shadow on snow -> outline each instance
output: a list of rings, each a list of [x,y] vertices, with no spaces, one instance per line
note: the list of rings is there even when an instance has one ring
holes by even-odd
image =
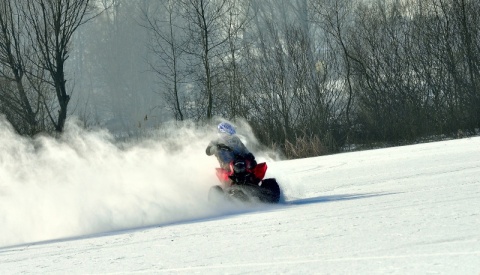
[[[343,201],[361,199],[383,196],[397,194],[395,193],[365,193],[363,194],[343,194],[327,196],[321,196],[309,198],[289,200],[286,200],[284,203],[288,205],[304,205],[321,203],[330,202]]]

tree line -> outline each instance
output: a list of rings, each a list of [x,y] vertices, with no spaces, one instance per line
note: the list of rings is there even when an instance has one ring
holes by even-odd
[[[147,54],[135,58],[148,61],[148,73],[156,82],[151,88],[162,103],[159,109],[169,111],[157,114],[164,120],[193,121],[204,123],[218,117],[234,121],[238,119],[246,120],[262,143],[280,149],[289,157],[305,157],[340,151],[347,145],[382,143],[395,144],[414,141],[429,136],[459,133],[476,133],[480,127],[480,2],[473,0],[414,0],[392,1],[304,0],[131,0],[90,1],[35,0],[22,5],[12,0],[0,3],[0,109],[19,133],[29,135],[44,131],[62,131],[70,95],[67,83],[75,83],[75,79],[66,80],[64,68],[70,50],[72,35],[92,14],[93,6],[107,9],[92,24],[105,24],[127,14],[123,9],[136,16],[131,22],[142,27],[147,34],[144,44]],[[81,53],[93,55],[101,51],[84,44]],[[72,62],[84,68],[95,66],[75,58]],[[134,94],[135,98],[147,97],[148,89]],[[112,91],[119,93],[124,87],[112,86]],[[95,89],[106,87],[99,84]]]

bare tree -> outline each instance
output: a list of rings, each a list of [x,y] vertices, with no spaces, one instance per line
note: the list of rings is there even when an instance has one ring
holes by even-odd
[[[159,1],[159,5],[151,10],[144,10],[143,14],[145,22],[143,26],[150,31],[152,37],[149,48],[152,53],[157,59],[149,62],[152,70],[156,73],[161,84],[161,88],[165,89],[164,95],[168,103],[167,107],[172,109],[175,119],[183,121],[185,118],[185,103],[182,98],[180,88],[181,83],[184,81],[186,72],[182,63],[182,56],[185,55],[185,51],[188,41],[179,21],[180,14],[178,12],[179,7],[177,2],[172,0],[167,0],[163,1]]]
[[[421,0],[365,3],[357,6],[353,9],[355,29],[349,36],[348,48],[352,66],[352,82],[356,98],[355,105],[358,125],[362,126],[363,138],[379,141],[398,142],[417,139],[423,136],[435,134],[453,133],[460,129],[473,129],[478,126],[478,74],[478,48],[471,41],[478,41],[478,18],[479,6],[477,1],[436,0],[422,1]]]
[[[189,54],[200,62],[193,61],[192,68],[202,68],[199,78],[202,84],[203,95],[205,99],[206,118],[211,119],[214,114],[214,99],[216,96],[214,91],[219,80],[215,68],[219,65],[218,58],[225,53],[224,47],[228,40],[228,37],[223,32],[221,21],[228,15],[231,8],[230,0],[180,0],[183,7],[184,18],[187,23],[187,31],[191,38],[190,42]]]
[[[23,34],[24,28],[24,23],[18,15],[18,7],[13,1],[5,0],[0,3],[0,77],[2,80],[2,84],[0,88],[0,107],[2,112],[6,114],[16,131],[21,134],[34,135],[37,131],[37,112],[35,108],[35,98],[25,85],[25,75],[27,72],[27,66],[24,56],[28,54],[28,47],[25,43]]]
[[[32,61],[40,68],[49,73],[49,79],[45,81],[50,84],[54,89],[57,103],[55,108],[49,105],[46,97],[43,97],[43,103],[46,107],[50,120],[57,132],[63,131],[64,126],[67,116],[67,108],[70,100],[70,96],[67,88],[66,81],[65,63],[69,57],[70,45],[71,40],[74,33],[80,25],[86,22],[85,17],[88,13],[90,8],[90,0],[31,0],[23,3],[23,14],[26,19],[28,36],[34,49]],[[54,109],[58,110],[58,114],[53,113]]]
[[[460,47],[462,55],[462,60],[465,65],[464,67],[465,79],[467,90],[465,95],[466,103],[466,108],[468,108],[470,115],[467,119],[468,123],[467,127],[473,130],[476,127],[480,127],[480,55],[479,47],[480,33],[480,19],[478,14],[480,11],[480,6],[478,1],[466,0],[459,0],[452,2],[452,10],[454,21],[458,27],[457,28],[457,32],[459,36]]]
[[[347,102],[344,111],[348,128],[352,128],[352,120],[351,115],[354,104],[354,89],[352,81],[353,75],[352,67],[355,60],[354,56],[350,53],[348,37],[352,26],[352,12],[354,9],[354,5],[352,1],[344,0],[335,0],[330,1],[314,0],[310,2],[314,15],[311,19],[316,22],[321,29],[327,34],[336,45],[337,53],[343,59],[343,70],[339,80],[344,80],[347,94]]]
[[[250,7],[250,0],[231,0],[230,4],[231,6],[223,22],[223,27],[224,31],[227,35],[227,51],[225,55],[220,55],[219,58],[223,64],[222,69],[222,74],[225,81],[223,81],[225,89],[227,92],[226,101],[224,105],[228,106],[228,110],[221,110],[225,113],[221,116],[234,120],[238,117],[248,117],[249,108],[245,101],[245,96],[247,87],[246,80],[247,82],[245,68],[246,68],[245,59],[243,55],[246,47],[243,43],[243,39],[248,31],[249,25],[252,19],[252,15]]]
[[[31,136],[43,131],[50,132],[53,127],[49,124],[45,106],[41,103],[43,98],[49,98],[47,86],[42,82],[46,71],[41,68],[36,67],[32,61],[34,49],[29,40],[26,32],[27,24],[22,12],[23,7],[21,2],[8,0],[0,3],[0,76],[2,84],[0,86],[0,112],[4,113],[11,124],[19,134]]]

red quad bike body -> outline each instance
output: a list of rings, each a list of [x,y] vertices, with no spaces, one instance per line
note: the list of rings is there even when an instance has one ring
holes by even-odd
[[[238,159],[229,163],[229,171],[221,168],[216,168],[216,174],[221,184],[211,187],[209,194],[209,201],[219,197],[224,197],[228,199],[236,199],[242,201],[257,201],[265,203],[278,203],[280,198],[280,189],[278,184],[274,178],[264,179],[267,169],[267,165],[265,162],[259,163],[251,169],[250,164],[248,160],[238,160]]]

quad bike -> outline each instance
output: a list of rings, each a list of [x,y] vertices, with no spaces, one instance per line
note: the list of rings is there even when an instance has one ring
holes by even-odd
[[[221,184],[210,187],[208,198],[210,202],[218,199],[237,200],[244,202],[278,203],[280,199],[280,189],[276,180],[272,178],[263,179],[267,169],[267,164],[263,162],[251,167],[251,161],[238,156],[229,165],[229,170],[221,168],[216,168],[216,174]]]

